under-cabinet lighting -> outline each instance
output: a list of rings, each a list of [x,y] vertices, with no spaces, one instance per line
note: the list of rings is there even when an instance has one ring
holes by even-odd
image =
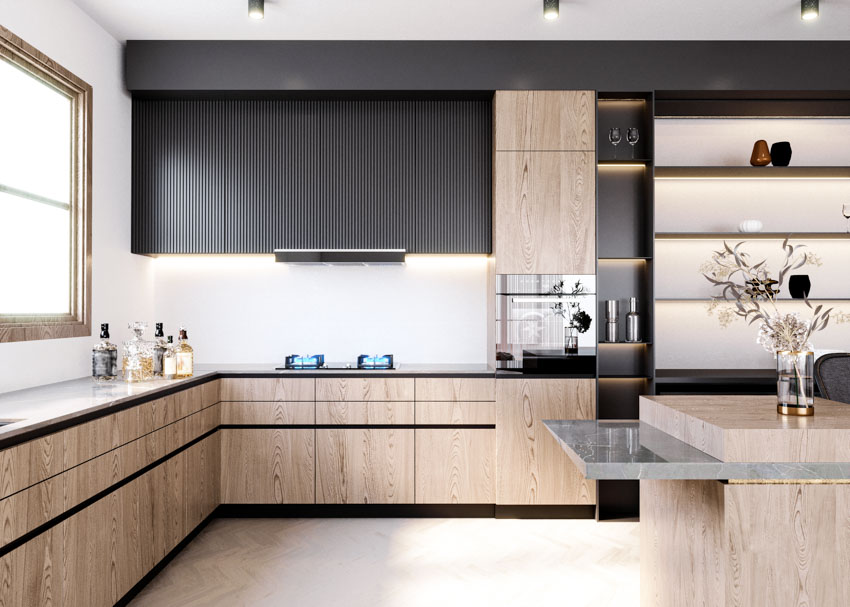
[[[249,0],[249,15],[252,19],[261,20],[264,18],[264,0]]]
[[[544,12],[544,18],[548,20],[553,20],[558,19],[559,15],[559,0],[543,0]]]
[[[646,163],[624,163],[605,161],[603,160],[598,163],[600,167],[615,167],[638,168],[646,168]]]
[[[810,21],[818,18],[819,14],[819,0],[801,0],[801,18],[805,21]]]

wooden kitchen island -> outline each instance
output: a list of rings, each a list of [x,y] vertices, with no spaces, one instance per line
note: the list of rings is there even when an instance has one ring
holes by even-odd
[[[662,396],[640,398],[640,422],[546,421],[547,426],[588,479],[641,479],[641,606],[677,607],[686,605],[767,607],[850,605],[850,405],[816,399],[814,417],[785,417],[776,413],[776,399],[771,396]]]

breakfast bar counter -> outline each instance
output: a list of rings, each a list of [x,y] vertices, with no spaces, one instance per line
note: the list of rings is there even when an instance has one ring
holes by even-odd
[[[641,603],[642,607],[691,605],[728,606],[850,605],[850,406],[816,398],[814,417],[788,417],[777,414],[775,396],[711,396],[640,397],[640,422],[585,422],[550,420],[545,424],[587,479],[640,479],[641,549]]]

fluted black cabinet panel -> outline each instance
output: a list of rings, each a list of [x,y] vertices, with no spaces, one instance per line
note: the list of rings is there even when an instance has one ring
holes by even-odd
[[[286,100],[173,100],[137,99],[133,101],[132,252],[143,254],[190,253],[269,253],[276,248],[403,248],[416,253],[489,253],[491,249],[491,102],[479,100],[394,101]]]

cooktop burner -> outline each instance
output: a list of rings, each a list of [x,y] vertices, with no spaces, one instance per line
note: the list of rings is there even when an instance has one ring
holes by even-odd
[[[305,356],[294,354],[286,357],[284,367],[276,367],[276,370],[389,370],[395,369],[393,355],[359,355],[355,364],[349,363],[326,363],[324,354]]]

